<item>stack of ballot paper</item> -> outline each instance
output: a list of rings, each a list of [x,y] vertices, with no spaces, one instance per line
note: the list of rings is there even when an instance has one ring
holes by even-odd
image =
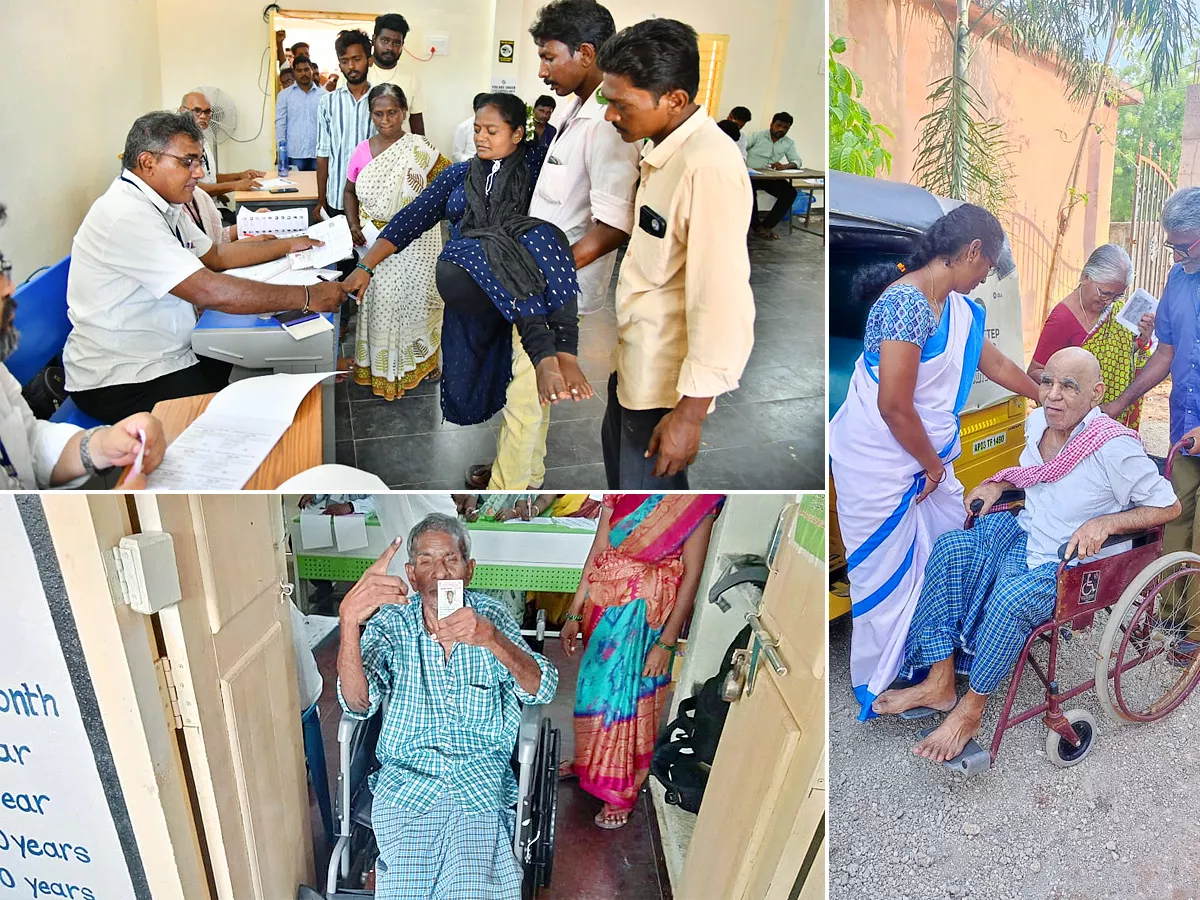
[[[337,271],[325,268],[353,255],[353,243],[345,215],[317,223],[307,229],[307,236],[322,242],[322,246],[292,253],[280,259],[256,265],[226,270],[225,274],[257,281],[275,284],[298,285],[314,284],[321,280],[331,280],[338,277]]]
[[[253,211],[247,206],[241,206],[237,214],[237,226],[239,239],[253,236],[272,235],[278,238],[304,237],[308,232],[308,210],[303,207],[283,210],[266,210],[259,212]]]
[[[299,518],[302,549],[309,550],[336,547],[337,552],[346,552],[367,547],[368,543],[364,514],[355,514],[336,516],[327,515],[322,511],[310,508],[303,511]]]

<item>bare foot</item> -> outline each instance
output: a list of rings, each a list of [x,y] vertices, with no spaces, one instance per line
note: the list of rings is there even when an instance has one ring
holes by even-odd
[[[942,763],[959,755],[969,740],[976,736],[980,730],[981,716],[965,709],[966,704],[959,704],[930,735],[914,746],[913,753],[938,763]]]
[[[543,359],[535,367],[535,373],[540,403],[545,405],[562,400],[570,399],[565,378],[563,376],[556,356],[551,356]]]
[[[575,356],[559,352],[557,357],[561,371],[572,399],[578,401],[588,399],[595,395],[590,383],[580,368]]]
[[[872,711],[881,714],[897,714],[919,707],[929,707],[946,713],[954,708],[957,702],[957,694],[953,680],[944,682],[929,676],[924,681],[907,688],[885,691],[872,703]]]

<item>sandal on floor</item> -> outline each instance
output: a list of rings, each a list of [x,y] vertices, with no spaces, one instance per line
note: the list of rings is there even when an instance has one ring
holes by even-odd
[[[599,827],[606,830],[616,830],[622,828],[628,823],[632,810],[615,809],[606,803],[593,819],[594,823]]]
[[[492,464],[480,464],[467,467],[465,478],[465,484],[467,488],[481,491],[486,490],[491,478],[492,468]]]
[[[1188,668],[1193,665],[1200,650],[1200,642],[1185,639],[1175,642],[1168,654],[1168,661],[1172,665],[1179,668]]]
[[[577,780],[579,776],[575,771],[573,761],[564,761],[559,764],[558,775],[560,781]]]
[[[432,371],[426,376],[425,380],[434,383],[439,382],[443,374],[439,368]]]

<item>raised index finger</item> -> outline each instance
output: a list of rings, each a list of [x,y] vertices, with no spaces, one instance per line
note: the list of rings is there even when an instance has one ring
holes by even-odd
[[[377,560],[369,566],[366,572],[376,574],[386,574],[387,570],[392,559],[403,544],[403,536],[398,535],[388,547],[383,552]]]

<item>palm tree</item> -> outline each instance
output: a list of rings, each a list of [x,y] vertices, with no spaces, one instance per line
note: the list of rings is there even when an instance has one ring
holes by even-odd
[[[1001,120],[988,115],[982,97],[969,83],[969,66],[973,52],[990,41],[1000,41],[1018,53],[1051,58],[1068,85],[1068,99],[1085,106],[1086,116],[1078,136],[1076,154],[1060,201],[1055,241],[1041,311],[1049,307],[1049,294],[1074,207],[1087,198],[1076,188],[1084,150],[1101,102],[1118,82],[1110,64],[1119,50],[1124,55],[1136,50],[1146,55],[1154,88],[1177,77],[1185,50],[1190,46],[1197,16],[1191,0],[991,0],[972,18],[972,0],[956,0],[956,18],[952,24],[934,3],[954,42],[953,71],[947,79],[934,84],[929,99],[933,108],[925,117],[917,149],[916,179],[929,190],[1001,210],[1012,196],[1007,184],[1009,147]]]

